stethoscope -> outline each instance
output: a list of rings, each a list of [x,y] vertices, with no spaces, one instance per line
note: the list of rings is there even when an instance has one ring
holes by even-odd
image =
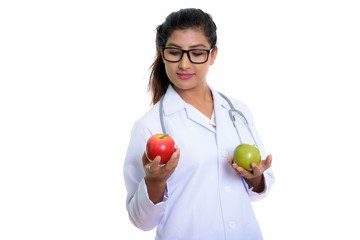
[[[220,95],[226,100],[230,107],[229,112],[228,110],[229,116],[233,124],[237,134],[240,143],[244,143],[243,142],[240,136],[238,129],[236,125],[236,116],[238,116],[242,121],[247,128],[254,142],[256,147],[258,148],[258,145],[255,138],[253,133],[246,118],[242,112],[236,109],[228,97],[227,97],[223,94],[219,92]],[[164,96],[160,99],[159,108],[159,114],[161,126],[163,133],[163,134],[167,134],[167,133],[164,122],[163,113],[163,104]]]

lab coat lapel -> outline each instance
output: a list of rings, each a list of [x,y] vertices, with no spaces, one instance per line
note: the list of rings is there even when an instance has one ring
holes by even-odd
[[[202,116],[200,112],[199,112],[193,107],[187,104],[186,108],[187,116],[189,119],[206,128],[213,132],[215,132],[213,128],[210,124],[210,119],[208,120],[203,117],[205,116]]]
[[[221,143],[230,142],[234,144],[239,144],[239,141],[235,131],[234,128],[233,124],[229,116],[229,111],[230,107],[226,100],[217,92],[210,87],[212,90],[214,100],[214,104],[216,121],[216,125],[217,139],[218,143]]]
[[[229,118],[228,110],[230,109],[227,102],[226,101],[219,93],[212,89],[211,88],[214,100],[214,105],[216,121],[216,126],[217,132],[223,132],[226,130],[222,129],[228,124]]]
[[[201,114],[194,109],[185,102],[178,94],[171,85],[170,85],[165,95],[164,100],[164,107],[163,105],[165,115],[168,116],[182,109],[185,109],[188,119],[208,129],[213,132],[215,132],[213,128],[210,126],[209,122],[206,121]]]

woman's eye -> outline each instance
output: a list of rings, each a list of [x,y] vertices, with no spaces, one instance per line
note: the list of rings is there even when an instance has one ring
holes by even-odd
[[[199,57],[205,54],[203,51],[194,51],[196,52],[191,52],[191,55],[195,57]]]
[[[181,54],[181,52],[179,51],[169,51],[169,55],[170,54],[174,56],[177,56]]]

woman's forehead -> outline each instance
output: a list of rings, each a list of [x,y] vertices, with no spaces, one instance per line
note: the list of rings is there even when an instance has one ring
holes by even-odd
[[[180,29],[174,30],[170,35],[167,40],[167,42],[166,46],[174,46],[179,47],[196,48],[194,47],[202,48],[200,47],[206,48],[210,47],[210,44],[202,29],[198,28],[189,28],[184,30]]]

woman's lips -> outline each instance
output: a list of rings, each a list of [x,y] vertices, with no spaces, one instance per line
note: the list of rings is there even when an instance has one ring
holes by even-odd
[[[194,74],[184,73],[177,73],[178,77],[183,80],[185,80],[189,79],[194,76]]]

